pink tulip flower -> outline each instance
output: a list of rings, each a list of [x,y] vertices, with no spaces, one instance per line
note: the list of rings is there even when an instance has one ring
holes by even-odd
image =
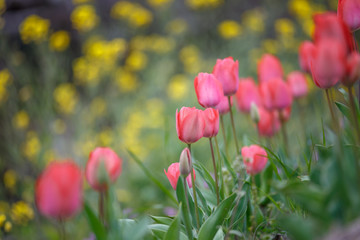
[[[179,112],[176,109],[176,128],[178,136],[179,139],[185,143],[190,144],[195,142],[202,138],[204,133],[205,123],[203,117],[202,111],[194,107],[192,108],[186,107],[182,107]]]
[[[165,169],[164,170],[164,171],[170,183],[174,190],[176,190],[178,180],[180,175],[179,162],[175,162],[177,163],[172,163],[168,168],[168,169],[167,173]],[[186,178],[189,188],[192,188],[191,174],[189,174]],[[195,172],[193,168],[194,178],[195,179],[196,179]]]
[[[213,69],[213,73],[216,77],[221,83],[223,88],[223,91],[225,96],[229,96],[235,94],[238,88],[239,78],[239,70],[238,61],[234,61],[232,57],[227,57],[229,58],[221,59],[217,59],[217,61]]]
[[[258,64],[258,69],[257,67],[259,83],[264,83],[274,78],[283,78],[283,69],[281,63],[278,58],[270,54],[264,54],[260,60]]]
[[[217,80],[215,76],[213,74],[203,73],[199,73],[197,77],[195,78],[194,83],[195,90],[198,100],[199,104],[205,108],[211,107],[215,107],[221,100],[224,94],[223,95],[223,90],[221,82]]]
[[[208,108],[203,111],[204,121],[205,119],[205,127],[203,137],[210,138],[215,136],[218,134],[219,126],[219,111],[215,109],[211,108]]]
[[[268,157],[266,151],[261,147],[257,145],[252,145],[248,147],[246,146],[241,149],[241,153],[246,169],[247,173],[251,175],[255,175],[261,172],[265,167],[268,160]]]
[[[236,93],[237,106],[238,110],[242,112],[249,113],[251,108],[251,104],[255,102],[256,106],[261,106],[262,104],[261,98],[258,86],[256,84],[252,78],[246,78],[244,79],[240,79],[238,91]]]
[[[338,3],[338,10],[337,8],[338,17],[342,19],[352,31],[357,31],[360,27],[360,0],[339,0]]]
[[[304,74],[298,71],[292,71],[287,77],[287,83],[291,90],[292,94],[294,98],[299,98],[304,96],[307,95],[308,91],[308,86],[306,78]]]
[[[266,82],[260,84],[260,91],[264,107],[268,109],[269,110],[280,110],[290,106],[292,104],[293,98],[291,90],[289,86],[280,78],[274,78]]]

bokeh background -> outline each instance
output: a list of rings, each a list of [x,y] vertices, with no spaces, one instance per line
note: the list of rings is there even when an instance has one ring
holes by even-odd
[[[71,158],[84,167],[91,150],[98,146],[110,146],[123,158],[123,172],[116,185],[115,191],[118,202],[118,217],[140,217],[146,214],[173,214],[171,202],[143,173],[128,155],[127,150],[134,152],[153,174],[170,188],[164,173],[164,168],[177,161],[184,144],[177,139],[175,127],[175,110],[184,106],[198,106],[192,81],[199,72],[211,72],[217,58],[232,57],[239,60],[240,76],[257,78],[257,62],[264,53],[274,54],[281,60],[286,74],[298,69],[298,48],[301,41],[311,38],[313,27],[312,14],[329,10],[336,11],[337,0],[252,0],[146,0],[139,1],[87,0],[0,0],[0,239],[57,239],[56,223],[41,217],[36,210],[33,191],[36,178],[47,164],[52,160]],[[315,105],[324,100],[319,90],[315,89],[309,77],[310,97],[297,102],[293,108],[293,118],[288,124],[291,147],[293,151],[309,143],[305,141],[305,132],[311,133],[314,128],[321,134],[321,122],[313,119],[322,119],[324,109]],[[91,237],[84,215],[80,214],[67,226],[76,240]],[[237,113],[235,117],[239,133],[246,139],[256,139],[256,133],[248,116]],[[194,148],[194,153],[206,166],[210,157],[207,140],[200,140]],[[97,195],[86,186],[86,200],[96,204]],[[282,138],[278,136],[270,141],[274,146]]]

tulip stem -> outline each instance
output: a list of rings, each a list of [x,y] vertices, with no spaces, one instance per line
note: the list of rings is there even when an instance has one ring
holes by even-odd
[[[339,135],[339,130],[337,121],[335,115],[331,102],[329,94],[329,89],[325,89],[325,91],[327,99],[329,109],[331,114],[332,120],[334,127],[335,130],[337,135]]]
[[[105,214],[104,209],[105,211],[104,206],[104,191],[100,191],[99,194],[99,206],[98,204],[99,210],[99,218],[101,223],[105,226]]]
[[[231,100],[229,95],[228,97],[228,101],[230,113],[231,121],[232,129],[235,142],[235,143],[237,154],[239,154],[239,149],[238,142],[237,140],[235,127],[233,114],[232,111]]]
[[[349,97],[350,104],[354,121],[355,126],[357,135],[357,145],[359,145],[360,141],[360,129],[358,120],[357,115],[357,113],[355,105],[355,100],[352,91],[352,87],[348,87]]]
[[[60,217],[59,222],[60,228],[59,226],[60,238],[62,240],[66,240],[66,234],[65,221],[61,218]]]
[[[196,191],[196,186],[195,181],[194,172],[195,171],[191,170],[191,174],[192,184],[193,194],[195,206],[195,210],[197,226],[198,230],[200,228],[200,224],[199,217],[198,207]],[[188,144],[188,147],[191,155],[191,144]]]
[[[187,190],[188,188],[187,189],[187,184],[186,177],[182,177],[183,179],[184,188],[186,201],[187,207],[187,209],[191,209],[189,207],[189,203]]]
[[[289,156],[289,150],[288,139],[287,135],[286,124],[283,114],[281,110],[279,110],[279,113],[281,125],[281,133],[282,131],[284,145],[285,151],[286,156]]]
[[[222,172],[222,164],[223,166],[221,155],[220,157],[220,152],[219,145],[217,140],[217,136],[214,137],[217,150],[217,153],[219,161],[219,174],[221,182],[221,186],[225,191],[224,184],[224,180]]]
[[[220,123],[223,137],[224,141],[225,151],[227,157],[229,160],[228,147],[227,148],[226,134],[224,124],[223,115],[220,115]]]
[[[212,141],[212,138],[209,138],[211,152],[212,156],[212,160],[214,169],[215,182],[216,186],[215,185],[216,189],[217,204],[218,206],[220,202],[219,195],[219,190],[218,179],[217,174],[218,176],[216,165],[214,153]]]

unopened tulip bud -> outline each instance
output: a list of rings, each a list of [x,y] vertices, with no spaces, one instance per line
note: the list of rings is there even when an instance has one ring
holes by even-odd
[[[192,167],[192,163],[190,150],[187,148],[185,148],[182,152],[180,156],[179,165],[180,174],[185,177],[186,177],[191,173]]]
[[[251,103],[250,114],[251,118],[254,123],[258,124],[260,120],[260,117],[258,109],[256,104],[255,103]]]

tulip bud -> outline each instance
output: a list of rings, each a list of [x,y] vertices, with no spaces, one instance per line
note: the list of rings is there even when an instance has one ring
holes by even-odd
[[[221,82],[223,89],[224,94],[225,96],[229,96],[235,94],[238,88],[239,78],[239,70],[238,61],[234,61],[232,57],[227,57],[229,58],[221,59],[217,59],[217,61],[213,69],[213,73],[217,79]]]
[[[258,124],[260,120],[260,117],[259,112],[257,106],[254,102],[251,103],[250,114],[251,118],[254,123]]]
[[[122,159],[118,157],[116,153],[112,149],[104,147],[98,147],[90,153],[90,155],[86,167],[85,175],[88,182],[92,188],[99,191],[103,191],[108,188],[108,184],[116,181],[122,170]]]
[[[268,157],[266,151],[261,147],[257,145],[252,145],[248,147],[243,147],[241,150],[241,154],[243,158],[247,173],[251,175],[254,175],[262,171],[265,167],[268,160]]]
[[[189,175],[191,173],[192,167],[192,163],[190,150],[187,148],[185,148],[182,152],[180,156],[179,165],[180,174],[185,177]]]
[[[48,217],[56,219],[63,219],[68,218],[76,214],[82,208],[83,198],[82,185],[83,181],[80,168],[72,161],[68,160],[63,162],[52,162],[43,172],[36,182],[35,191],[35,198],[37,207],[40,213]]]

